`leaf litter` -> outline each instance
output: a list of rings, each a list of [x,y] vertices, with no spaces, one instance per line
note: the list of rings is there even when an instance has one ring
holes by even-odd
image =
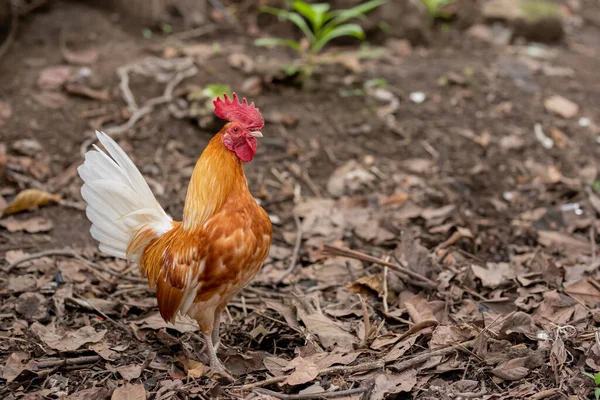
[[[537,96],[536,121],[504,100],[477,118],[517,112],[534,131],[526,131],[516,126],[460,127],[443,134],[426,121],[435,113],[466,114],[464,100],[479,96],[491,101],[509,96],[486,93],[508,78],[485,72],[483,63],[472,81],[452,71],[445,74],[455,85],[407,88],[404,94],[392,87],[368,92],[348,121],[309,121],[325,134],[317,138],[290,134],[310,131],[300,111],[283,110],[268,122],[285,132],[266,145],[283,149],[283,161],[257,163],[258,174],[249,174],[250,184],[273,218],[277,234],[266,265],[254,283],[234,298],[223,317],[220,357],[238,380],[231,386],[210,379],[196,322],[183,317],[168,325],[159,316],[154,297],[134,268],[99,254],[94,246],[80,247],[67,242],[62,252],[30,250],[28,246],[48,248],[47,238],[65,226],[52,213],[64,210],[64,200],[78,202],[78,184],[63,167],[76,162],[50,163],[45,147],[22,141],[0,146],[0,174],[11,184],[0,193],[5,217],[0,219],[3,256],[7,266],[25,259],[0,278],[0,327],[4,388],[0,396],[84,399],[251,398],[345,394],[344,398],[573,398],[589,395],[593,385],[580,371],[600,372],[600,353],[597,336],[600,290],[597,247],[600,203],[596,190],[597,170],[593,159],[573,157],[593,134],[573,120],[589,111],[581,96],[567,92],[572,100],[556,96]],[[98,48],[76,51],[63,47],[62,56],[71,66],[46,66],[37,70],[37,92],[28,97],[50,109],[92,100],[103,102],[102,109],[85,110],[100,124],[128,117],[129,110],[114,111],[110,102],[118,87],[103,88],[79,78],[76,65],[102,64]],[[142,158],[145,174],[163,188],[171,207],[180,207],[180,186],[194,161],[180,141],[171,138],[157,146],[169,154],[160,165]],[[209,58],[256,78],[266,100],[275,84],[259,74],[259,63],[242,49],[201,44],[170,50],[201,64]],[[345,152],[326,135],[329,125],[351,136],[376,132],[378,142],[395,149],[394,155],[347,137],[343,144],[358,147]],[[392,65],[436,56],[425,49],[386,56]],[[141,142],[133,136],[159,138],[142,125],[122,141],[132,148]],[[13,104],[0,102],[0,126],[15,123]],[[409,93],[427,93],[422,114],[409,100]],[[371,60],[348,76],[349,86],[377,63]],[[184,87],[175,96],[182,105],[194,88]],[[409,119],[401,132],[388,121],[400,121],[400,113]],[[509,45],[501,57],[513,57],[518,47]],[[328,168],[323,168],[315,154],[326,154]],[[364,102],[376,112],[363,119]],[[301,231],[297,253],[292,249]],[[144,123],[156,122],[150,113]],[[410,146],[396,144],[406,138]]]

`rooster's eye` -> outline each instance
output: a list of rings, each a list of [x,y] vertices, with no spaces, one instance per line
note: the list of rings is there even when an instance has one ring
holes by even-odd
[[[234,127],[233,130],[236,134],[239,130],[239,128],[238,127]]]

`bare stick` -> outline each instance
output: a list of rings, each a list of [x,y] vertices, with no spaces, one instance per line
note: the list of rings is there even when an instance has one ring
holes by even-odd
[[[87,364],[91,364],[100,361],[100,356],[83,356],[78,358],[66,359],[46,360],[34,361],[33,366],[35,370],[40,370],[52,368],[57,367],[63,365],[67,366]]]
[[[7,274],[14,268],[22,263],[43,257],[50,256],[62,256],[75,258],[96,271],[103,272],[118,278],[135,282],[142,282],[143,280],[139,278],[126,276],[122,275],[118,272],[107,269],[93,262],[86,259],[70,250],[48,250],[35,253],[29,255],[8,265],[4,270]]]
[[[416,366],[428,360],[433,357],[440,356],[444,356],[458,350],[462,350],[466,347],[473,346],[474,340],[468,341],[456,344],[449,347],[443,348],[437,350],[429,351],[424,352],[417,355],[413,358],[391,365],[390,367],[399,372],[403,371]]]
[[[253,391],[259,394],[266,395],[285,400],[299,400],[310,399],[329,398],[333,398],[352,395],[367,392],[369,389],[365,387],[359,387],[357,388],[332,392],[321,392],[317,393],[297,394],[286,394],[265,389],[261,388],[258,388]]]
[[[460,343],[444,348],[436,350],[423,352],[416,355],[412,358],[395,364],[390,367],[395,370],[402,371],[418,365],[426,361],[432,357],[439,356],[444,356],[458,350],[462,350],[466,347],[471,347],[475,340],[471,340]],[[336,366],[322,369],[318,372],[318,376],[326,375],[334,373],[340,373],[349,374],[374,370],[386,367],[386,361],[382,360],[351,366]],[[275,377],[253,383],[244,385],[239,387],[240,390],[252,390],[256,388],[266,386],[284,381],[289,377],[286,375]]]
[[[428,287],[437,288],[437,283],[422,275],[406,268],[406,267],[389,262],[360,252],[345,248],[328,245],[324,245],[324,253],[328,255],[339,256],[351,258],[382,265],[421,281],[423,281]]]
[[[298,216],[294,215],[294,219],[297,227],[297,232],[296,239],[290,263],[290,265],[286,271],[277,279],[275,283],[279,284],[289,275],[292,273],[295,268],[301,244],[302,238],[302,233],[301,224],[300,220]]]

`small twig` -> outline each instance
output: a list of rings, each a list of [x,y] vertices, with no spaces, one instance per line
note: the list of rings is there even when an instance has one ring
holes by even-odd
[[[48,256],[59,256],[72,257],[82,262],[87,266],[93,268],[94,270],[108,274],[118,278],[138,283],[144,281],[140,278],[123,276],[118,272],[107,269],[69,250],[59,250],[53,249],[31,254],[8,265],[4,270],[7,273],[17,266],[25,262]]]
[[[301,394],[287,394],[276,392],[262,388],[258,388],[254,390],[256,393],[270,396],[284,400],[302,400],[309,399],[332,398],[346,396],[367,392],[370,389],[363,387],[359,387],[357,388],[344,390],[340,391],[332,392],[325,392]]]
[[[391,365],[390,367],[399,372],[403,371],[416,366],[428,360],[433,357],[440,356],[444,356],[449,354],[457,350],[462,350],[466,347],[473,346],[474,340],[468,341],[456,344],[449,347],[431,351],[427,351],[417,355],[413,358]]]
[[[437,288],[437,283],[422,275],[406,268],[406,267],[389,262],[360,252],[345,248],[328,245],[324,245],[324,253],[328,255],[352,258],[385,266],[416,279],[423,281],[428,287]]]
[[[275,283],[279,284],[288,276],[292,273],[296,266],[300,248],[302,240],[302,229],[300,220],[298,216],[294,215],[294,218],[296,225],[297,230],[296,239],[289,267],[282,274],[275,282]]]
[[[384,312],[387,314],[389,310],[387,299],[388,295],[388,268],[390,267],[384,266],[383,277],[383,300],[382,298]]]
[[[215,24],[210,24],[198,28],[181,32],[171,34],[167,40],[172,39],[179,40],[183,40],[194,39],[211,33],[216,31],[220,27]]]
[[[382,368],[385,366],[385,361],[381,360],[352,366],[336,366],[322,369],[318,372],[318,376],[336,373],[352,374],[353,373],[369,371]],[[283,375],[252,383],[240,386],[238,390],[252,390],[256,388],[266,386],[284,381],[289,377],[287,375]]]
[[[85,298],[81,296],[77,295],[78,299],[78,301],[83,303],[85,306],[89,307],[100,315],[104,318],[112,323],[118,327],[119,327],[125,330],[129,330],[129,328],[123,324],[120,323],[116,321],[109,316],[93,304],[92,302]],[[71,298],[75,301],[77,299]]]
[[[367,303],[363,296],[358,292],[358,296],[360,300],[364,323],[365,329],[363,340],[359,347],[368,347],[368,343],[371,332],[371,325],[370,316],[369,316]]]
[[[101,360],[100,356],[94,355],[96,356],[85,356],[69,359],[47,360],[34,361],[32,364],[35,370],[41,370],[63,366],[70,366],[95,363]]]

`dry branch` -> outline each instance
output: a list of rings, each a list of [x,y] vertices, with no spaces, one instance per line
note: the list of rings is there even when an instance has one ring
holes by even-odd
[[[376,257],[353,250],[345,248],[327,245],[324,245],[324,252],[326,255],[339,256],[356,259],[362,261],[375,263],[384,266],[386,266],[396,271],[423,282],[421,285],[425,285],[433,289],[438,287],[437,283],[428,278],[405,267],[397,264],[392,263]]]

